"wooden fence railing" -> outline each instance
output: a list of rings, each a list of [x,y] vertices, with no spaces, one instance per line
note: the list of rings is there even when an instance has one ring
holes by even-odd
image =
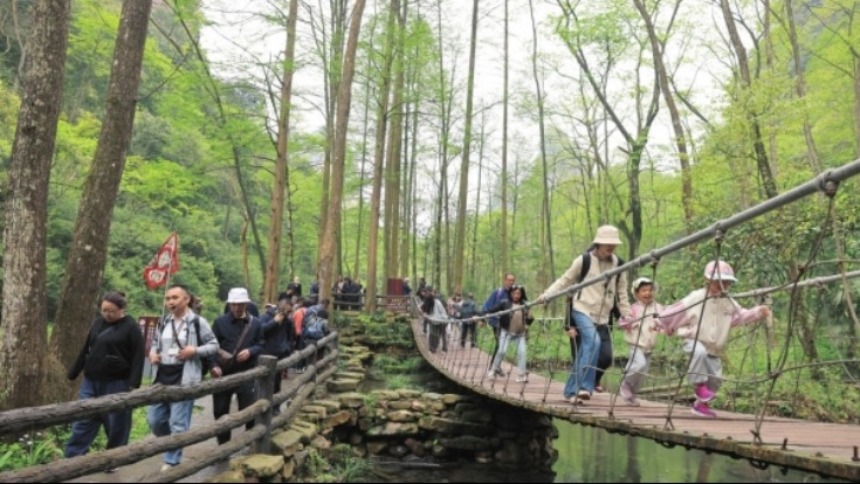
[[[138,462],[146,458],[213,438],[219,433],[236,428],[254,420],[255,426],[235,439],[198,459],[187,459],[181,464],[166,472],[157,472],[141,478],[142,482],[172,482],[190,475],[223,459],[252,444],[255,452],[265,453],[269,451],[271,431],[285,424],[295,415],[319,382],[327,380],[336,370],[338,334],[334,332],[317,342],[309,342],[306,348],[281,360],[267,356],[260,357],[260,364],[255,368],[238,374],[185,386],[167,386],[157,385],[129,392],[92,399],[13,410],[0,413],[0,436],[36,430],[122,409],[130,409],[159,402],[173,402],[197,398],[226,390],[252,380],[257,381],[259,401],[241,411],[229,414],[210,424],[195,427],[184,433],[132,443],[127,446],[22,469],[0,473],[0,482],[60,482],[101,471]],[[274,394],[275,378],[279,377],[280,372],[306,359],[315,360],[318,350],[326,349],[326,355],[312,364],[308,364],[304,373],[288,381],[280,393]],[[290,400],[285,412],[273,419],[273,408]]]

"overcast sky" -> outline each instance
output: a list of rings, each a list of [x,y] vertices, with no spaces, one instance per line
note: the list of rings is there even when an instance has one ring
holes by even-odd
[[[269,2],[261,0],[204,0],[204,10],[212,25],[202,31],[202,42],[220,75],[228,77],[236,75],[262,77],[255,64],[276,58],[284,51],[285,29],[260,20],[259,13],[269,8]],[[712,49],[705,46],[718,43],[719,36],[717,12],[711,2],[704,0],[689,0],[683,3],[677,29],[689,28],[693,31],[683,45],[685,60],[676,77],[679,87],[693,89],[693,99],[705,111],[713,115],[720,104],[721,94],[717,88],[726,71],[724,63],[714,61]],[[489,133],[483,163],[492,171],[497,171],[500,164],[503,37],[503,4],[501,0],[481,0],[478,33],[475,110],[491,105],[485,130]],[[548,106],[570,105],[571,97],[579,95],[571,87],[570,77],[578,74],[578,68],[572,56],[552,32],[549,22],[551,17],[561,12],[556,1],[534,0],[538,27],[538,49],[541,60],[541,74]],[[307,23],[308,13],[300,7],[299,44],[296,51],[303,57],[294,78],[295,93],[294,124],[301,131],[320,131],[324,120],[318,111],[322,86],[321,71],[314,67]],[[528,1],[514,0],[511,4],[511,59],[510,63],[511,89],[534,100],[535,85],[531,67],[532,27]],[[467,71],[471,13],[471,2],[464,0],[442,0],[446,41],[456,46],[458,83],[464,85]],[[537,121],[516,111],[512,105],[510,121],[512,138],[509,155],[511,166],[514,159],[532,160],[539,150]],[[673,169],[677,163],[670,140],[670,127],[668,115],[661,102],[661,113],[653,130],[649,154],[663,170]],[[436,0],[423,0],[412,10],[421,9],[435,27]],[[384,9],[388,2],[369,0],[365,12],[365,20],[378,9]],[[352,115],[355,120],[361,114],[360,93],[354,90]],[[601,8],[603,0],[581,1],[587,7]],[[671,49],[682,49],[680,42],[668,46],[670,62],[674,62]],[[449,175],[452,180],[457,177],[458,159]],[[478,170],[472,169],[470,183],[476,185]],[[621,159],[624,155],[614,148],[611,153]],[[319,1],[305,0],[318,10]],[[446,52],[448,63],[453,59],[452,53]],[[480,132],[477,119],[473,134]],[[473,151],[472,161],[477,162],[477,153]],[[424,159],[425,165],[436,161]],[[613,148],[622,146],[619,140]],[[426,184],[429,192],[432,184]]]

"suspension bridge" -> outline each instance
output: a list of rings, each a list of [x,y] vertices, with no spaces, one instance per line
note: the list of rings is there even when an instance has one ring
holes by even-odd
[[[791,280],[779,285],[730,295],[736,299],[759,298],[759,302],[778,292],[791,293],[778,325],[769,322],[735,330],[728,346],[737,348],[725,374],[717,418],[703,418],[691,414],[692,391],[685,380],[688,361],[681,350],[680,340],[663,337],[654,354],[648,388],[642,390],[639,407],[627,406],[618,395],[618,383],[625,372],[623,361],[606,370],[603,393],[595,393],[589,401],[572,403],[563,396],[564,383],[571,370],[571,349],[562,318],[539,318],[530,328],[528,338],[528,381],[517,381],[518,368],[505,361],[502,376],[488,375],[496,336],[487,329],[477,331],[475,345],[461,345],[457,329],[461,323],[417,313],[412,325],[416,341],[424,358],[449,379],[470,390],[504,402],[580,424],[602,428],[610,432],[652,439],[668,447],[682,446],[727,454],[761,468],[775,466],[798,469],[860,482],[860,439],[857,425],[780,417],[791,408],[824,406],[829,402],[817,402],[803,392],[810,378],[826,385],[828,399],[853,398],[855,412],[858,380],[853,373],[860,360],[839,355],[814,360],[798,355],[805,337],[799,320],[804,297],[821,299],[823,286],[840,282],[851,319],[847,324],[859,326],[848,284],[860,271],[845,271],[844,252],[837,263],[838,274],[809,279],[809,268],[825,263],[816,259],[837,214],[837,195],[840,183],[860,172],[860,159],[822,174],[804,184],[609,271],[548,296],[548,301],[570,295],[592,284],[603,283],[621,273],[650,267],[652,277],[659,282],[656,270],[662,258],[694,244],[712,242],[714,258],[721,258],[729,229],[813,194],[824,193],[827,215],[810,239],[811,252],[800,262]],[[425,321],[433,325],[447,325],[449,329],[445,347],[430,349]],[[835,335],[832,348],[845,347],[845,336]],[[615,338],[616,354],[627,352],[622,338]],[[461,321],[481,324],[489,315],[485,314]],[[820,329],[820,320],[816,320],[812,328]],[[534,311],[534,302],[524,305]],[[837,242],[840,253],[845,243]],[[497,316],[513,311],[493,313]]]

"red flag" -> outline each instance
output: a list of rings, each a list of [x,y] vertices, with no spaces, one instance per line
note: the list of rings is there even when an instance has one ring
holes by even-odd
[[[178,253],[179,245],[178,234],[173,231],[171,234],[155,255],[150,263],[144,270],[143,274],[145,282],[148,288],[153,289],[161,286],[165,284],[169,278],[169,275],[176,273],[179,268]]]

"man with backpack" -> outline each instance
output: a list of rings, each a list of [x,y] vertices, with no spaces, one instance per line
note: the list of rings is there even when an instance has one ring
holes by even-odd
[[[611,362],[611,340],[609,330],[610,319],[614,308],[622,316],[630,316],[631,306],[626,296],[627,280],[625,272],[597,284],[592,284],[573,295],[571,317],[565,329],[570,340],[573,366],[564,389],[564,396],[572,403],[580,403],[590,399],[595,389],[596,372],[601,354]],[[624,263],[614,252],[622,244],[617,227],[606,225],[598,228],[596,236],[590,248],[584,253],[576,257],[569,269],[537,298],[536,302],[545,302],[548,296],[585,280],[597,278]],[[580,339],[578,352],[575,339],[578,335]]]
[[[471,335],[470,340],[470,347],[475,347],[476,323],[474,320],[470,321],[465,321],[477,315],[477,309],[473,294],[468,292],[467,292],[458,307],[459,318],[463,320],[462,324],[460,338],[461,347],[465,347],[466,340],[468,335]]]
[[[510,300],[509,297],[510,290],[516,281],[516,276],[512,273],[506,273],[503,286],[498,288],[491,293],[485,302],[482,308],[482,312],[485,313],[505,302]],[[490,359],[491,363],[494,360],[499,347],[500,327],[499,316],[492,316],[488,318],[491,327],[494,333],[495,344],[493,354]],[[497,376],[504,376],[500,368],[498,369]]]

